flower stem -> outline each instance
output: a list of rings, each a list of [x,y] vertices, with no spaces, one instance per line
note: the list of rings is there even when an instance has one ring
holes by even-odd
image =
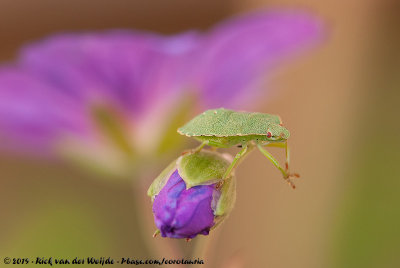
[[[196,239],[196,243],[192,252],[191,257],[192,260],[197,259],[197,258],[206,262],[206,260],[204,259],[206,251],[207,247],[208,248],[212,238],[207,236],[198,236]],[[189,267],[196,267],[199,265],[192,264],[194,265],[190,265]]]

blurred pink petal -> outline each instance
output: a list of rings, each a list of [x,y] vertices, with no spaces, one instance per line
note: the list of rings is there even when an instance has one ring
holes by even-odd
[[[243,106],[250,100],[254,100],[262,90],[260,82],[270,67],[289,56],[304,50],[306,46],[314,45],[323,38],[323,34],[321,22],[309,14],[296,11],[272,11],[270,12],[260,12],[231,19],[219,25],[210,31],[198,52],[198,61],[196,61],[196,75],[197,87],[203,96],[203,100],[207,106],[218,107],[222,105],[233,108]]]
[[[156,144],[170,121],[173,109],[178,106],[182,96],[188,93],[198,95],[197,104],[202,109],[221,106],[235,108],[243,106],[256,98],[261,92],[260,82],[269,68],[279,61],[320,40],[322,35],[320,21],[309,14],[296,11],[274,11],[255,13],[231,19],[203,34],[192,31],[173,36],[163,36],[151,33],[119,30],[97,33],[64,34],[55,36],[27,46],[21,51],[19,59],[13,66],[3,66],[0,70],[0,147],[26,151],[30,149],[49,153],[67,138],[78,141],[78,144],[101,144],[104,127],[100,129],[92,110],[102,106],[121,126],[110,125],[111,135],[121,143],[132,143],[132,147],[139,147],[152,151],[151,144]]]

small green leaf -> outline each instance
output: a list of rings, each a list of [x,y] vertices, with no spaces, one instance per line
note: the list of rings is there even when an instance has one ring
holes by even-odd
[[[167,182],[169,178],[176,169],[176,164],[177,160],[175,160],[169,164],[153,182],[150,186],[147,192],[147,195],[151,197],[153,202],[155,196],[158,194],[165,185]]]
[[[185,182],[187,189],[199,185],[207,185],[215,183],[222,179],[224,174],[230,163],[223,155],[212,151],[203,150],[195,153],[189,153],[182,156],[177,160],[177,165],[179,174]]]

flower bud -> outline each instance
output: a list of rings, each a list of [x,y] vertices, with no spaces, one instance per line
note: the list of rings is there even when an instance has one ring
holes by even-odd
[[[217,189],[216,186],[221,180],[232,159],[229,155],[203,150],[201,152],[189,153],[182,156],[173,162],[157,177],[148,190],[148,195],[152,198],[153,204],[153,210],[156,226],[163,237],[178,238],[193,238],[199,234],[208,235],[209,231],[217,226],[226,217],[233,207],[235,200],[235,178],[233,175],[224,182],[221,187]]]

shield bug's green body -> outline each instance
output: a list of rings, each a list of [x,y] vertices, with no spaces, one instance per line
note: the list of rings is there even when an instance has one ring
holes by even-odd
[[[285,179],[288,183],[294,187],[293,183],[289,179],[290,176],[298,176],[298,174],[289,174],[289,157],[287,144],[287,140],[290,136],[289,132],[283,125],[279,116],[270,114],[235,111],[222,108],[216,109],[208,110],[197,116],[182,127],[178,129],[178,133],[189,137],[193,137],[203,143],[193,151],[199,151],[206,145],[214,147],[226,148],[238,145],[244,147],[236,156],[230,167],[228,168],[224,178],[228,178],[234,170],[240,159],[256,147],[281,171]],[[285,148],[286,154],[286,162],[285,169],[281,168],[278,162],[269,152],[264,149],[268,146],[279,147]]]
[[[239,144],[243,145],[251,141],[268,142],[284,142],[289,136],[289,131],[283,127],[279,116],[261,113],[241,112],[220,108],[221,109],[208,110],[197,116],[178,130],[179,133],[196,139],[203,142],[208,140],[208,145],[216,147],[230,147]]]

